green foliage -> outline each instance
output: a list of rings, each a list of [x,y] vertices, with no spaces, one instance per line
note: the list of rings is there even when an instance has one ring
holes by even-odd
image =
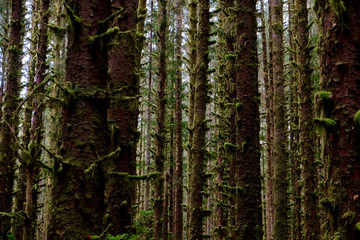
[[[16,240],[16,239],[14,235],[10,230],[7,234],[7,240]]]

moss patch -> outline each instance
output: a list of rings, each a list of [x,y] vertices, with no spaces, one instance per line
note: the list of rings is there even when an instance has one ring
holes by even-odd
[[[359,112],[358,110],[354,116],[354,121],[356,125],[360,125],[360,109]]]

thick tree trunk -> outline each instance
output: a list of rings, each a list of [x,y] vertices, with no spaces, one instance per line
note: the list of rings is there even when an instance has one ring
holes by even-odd
[[[17,155],[15,144],[18,126],[18,115],[16,111],[18,104],[18,100],[20,92],[20,83],[22,64],[22,60],[24,28],[24,0],[13,0],[11,4],[12,11],[11,15],[10,36],[8,48],[7,73],[7,78],[5,90],[2,121],[1,120],[0,139],[0,212],[11,214],[13,193],[15,160]],[[10,217],[2,214],[0,216],[0,238],[7,239],[6,233],[10,231],[11,223]]]
[[[188,214],[189,215],[188,238],[192,240],[198,239],[202,239],[203,227],[203,191],[205,180],[205,152],[206,114],[206,103],[208,98],[207,93],[207,73],[209,59],[208,58],[209,24],[209,0],[199,0],[199,22],[197,38],[196,76],[194,88],[194,114],[192,148],[191,150],[193,154],[189,165],[190,169]]]
[[[317,211],[318,202],[316,190],[317,190],[316,177],[315,154],[313,147],[314,138],[313,125],[312,89],[310,61],[310,48],[308,47],[309,39],[308,19],[307,0],[296,0],[297,19],[296,23],[297,27],[297,38],[299,46],[299,51],[297,51],[297,60],[299,68],[299,93],[301,101],[300,102],[300,141],[301,161],[303,169],[302,174],[302,180],[304,183],[302,195],[303,195],[303,210],[304,214],[303,218],[304,226],[304,239],[309,240],[313,240],[320,239],[319,222],[317,216],[318,209]]]
[[[274,237],[275,240],[281,240],[286,239],[287,231],[287,158],[285,142],[286,142],[285,117],[285,105],[284,82],[283,59],[283,11],[282,7],[283,5],[281,0],[270,0],[271,14],[272,41],[273,53],[273,70],[274,92],[273,104],[274,130],[274,138],[273,142],[274,146],[273,158],[274,162],[274,204],[275,208]]]
[[[161,239],[163,228],[163,221],[162,217],[163,211],[163,203],[164,201],[163,196],[164,178],[165,146],[165,114],[166,110],[165,108],[167,100],[165,91],[167,79],[167,75],[166,70],[167,66],[166,61],[166,48],[167,14],[167,0],[159,0],[158,18],[159,32],[157,45],[158,51],[158,87],[156,99],[156,120],[154,146],[155,144],[155,168],[158,175],[154,181],[154,226],[153,239]]]
[[[236,224],[237,228],[236,233],[238,239],[262,239],[261,196],[260,150],[259,133],[260,129],[258,99],[259,95],[258,90],[257,65],[257,42],[256,31],[257,27],[256,16],[256,0],[242,0],[237,2],[239,9],[236,42],[237,54],[236,79],[237,99],[236,108],[237,112],[236,117],[236,137],[237,155],[236,160],[237,164],[236,177],[236,189],[237,193],[236,200]]]
[[[182,20],[183,16],[182,5],[183,7],[182,1],[179,0],[177,4],[177,10],[176,27],[177,31],[176,40],[176,58],[177,64],[176,87],[175,85],[176,92],[175,96],[176,100],[175,123],[176,134],[175,143],[175,147],[176,151],[174,185],[175,193],[174,222],[175,220],[174,229],[174,240],[183,240],[183,206],[182,208],[183,201],[183,147],[182,143],[183,139],[182,128],[182,103],[181,99],[182,93],[182,72],[181,68],[182,62]]]
[[[325,182],[324,197],[319,201],[323,211],[322,227],[323,239],[332,239],[332,235],[342,239],[351,240],[360,239],[359,223],[360,179],[360,164],[359,160],[360,150],[360,100],[359,96],[360,88],[360,70],[359,65],[360,47],[359,43],[360,31],[358,20],[360,9],[358,2],[353,0],[343,0],[341,1],[318,1],[316,5],[320,21],[319,25],[321,34],[319,34],[321,71],[321,78],[322,90],[329,92],[320,92],[323,103],[324,118],[314,118],[318,126],[325,130],[324,169],[324,178]]]
[[[54,155],[53,178],[53,186],[51,194],[50,218],[47,233],[47,239],[86,239],[93,235],[98,235],[103,231],[102,226],[104,209],[104,181],[100,167],[100,160],[106,158],[109,143],[107,139],[107,96],[106,92],[107,66],[106,52],[102,45],[102,40],[97,38],[107,30],[100,27],[100,22],[110,15],[110,5],[102,1],[82,0],[68,1],[64,2],[71,22],[71,28],[69,32],[66,66],[66,82],[63,88],[62,131],[62,146],[58,155]]]
[[[109,75],[110,105],[108,111],[108,120],[111,138],[109,154],[116,153],[114,157],[105,163],[106,174],[105,193],[105,199],[106,215],[104,220],[106,224],[111,224],[112,229],[109,233],[116,234],[129,231],[125,228],[130,226],[132,222],[132,216],[131,211],[135,195],[135,183],[129,180],[125,174],[134,175],[136,166],[136,146],[138,139],[137,127],[139,110],[138,107],[139,81],[137,73],[137,55],[135,41],[136,43],[136,24],[138,4],[138,0],[130,1],[115,0],[111,2],[111,13],[115,15],[110,25],[111,29],[115,30],[116,34],[111,36],[108,53]],[[127,14],[116,14],[121,9]]]

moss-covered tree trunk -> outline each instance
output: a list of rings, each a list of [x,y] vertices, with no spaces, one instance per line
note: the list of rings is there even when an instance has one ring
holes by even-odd
[[[256,1],[253,0],[237,1],[238,6],[236,48],[237,58],[235,70],[236,74],[237,103],[236,104],[236,138],[237,154],[236,161],[237,165],[236,172],[236,233],[237,239],[262,239],[261,197],[260,162],[260,153],[259,130],[260,126],[259,117],[259,102],[257,69],[257,42],[256,31],[257,27],[256,16]]]
[[[189,0],[188,10],[189,12],[189,28],[188,32],[189,36],[188,43],[188,51],[189,61],[188,65],[189,77],[189,83],[188,106],[188,155],[187,164],[188,168],[187,171],[188,175],[187,177],[189,180],[191,176],[191,172],[189,168],[191,162],[193,157],[193,140],[192,142],[193,137],[194,111],[195,85],[196,67],[197,41],[197,24],[198,20],[197,16],[198,0]],[[189,211],[187,210],[186,218],[187,218],[186,226],[187,232],[189,229]],[[190,194],[187,194],[187,209],[189,209]],[[187,188],[188,193],[190,188],[189,184],[188,182]]]
[[[110,149],[109,154],[116,153],[105,164],[106,173],[105,194],[105,201],[106,213],[104,220],[106,225],[111,224],[112,228],[110,231],[113,235],[129,231],[126,227],[131,226],[132,220],[132,216],[131,211],[135,195],[135,184],[127,178],[127,174],[134,175],[136,164],[136,146],[138,139],[137,127],[139,110],[138,106],[139,82],[138,77],[137,58],[139,53],[136,52],[136,34],[137,28],[136,24],[138,5],[138,0],[130,1],[115,0],[111,2],[111,14],[114,16],[107,31],[110,35],[110,41],[108,45],[109,80],[110,104],[108,111],[108,121],[110,132]]]
[[[299,118],[300,122],[300,145],[302,169],[302,180],[304,183],[302,195],[303,195],[303,206],[304,238],[311,240],[320,239],[319,222],[317,216],[317,205],[318,205],[316,189],[317,187],[316,178],[315,153],[313,147],[314,138],[313,123],[312,86],[310,61],[309,35],[307,1],[305,0],[296,0],[297,19],[296,23],[297,27],[297,38],[298,42],[297,61],[299,68],[299,76],[298,80],[300,103],[300,114]]]
[[[153,17],[153,0],[151,0],[150,7],[150,15],[151,13],[150,21],[151,23],[150,28],[149,49],[149,61],[148,82],[148,92],[147,99],[148,103],[147,112],[147,124],[146,145],[146,152],[145,173],[149,175],[151,156],[151,134],[150,136],[151,130],[151,124],[152,116],[151,111],[152,105],[151,107],[152,92],[151,94],[152,88],[152,71],[153,71],[152,67],[153,41],[153,23],[152,25]],[[151,180],[147,179],[145,185],[145,209],[149,211],[150,185],[150,181]]]
[[[99,235],[103,230],[102,226],[104,209],[104,180],[98,162],[108,153],[107,149],[109,145],[107,127],[107,96],[106,92],[107,66],[106,51],[102,43],[102,38],[96,38],[106,31],[102,26],[101,21],[105,19],[110,15],[108,2],[85,0],[69,0],[64,2],[71,25],[69,30],[66,66],[66,76],[65,83],[62,87],[63,102],[62,117],[62,145],[58,155],[54,155],[53,176],[53,186],[51,190],[51,204],[49,208],[50,219],[47,231],[47,239],[85,239],[93,235]]]
[[[326,138],[324,153],[324,178],[325,182],[324,197],[320,201],[323,210],[322,227],[322,239],[333,239],[337,238],[351,240],[360,239],[360,220],[359,216],[360,210],[359,206],[360,198],[360,164],[359,160],[360,152],[360,100],[359,96],[360,88],[360,70],[359,65],[360,47],[359,43],[360,31],[358,20],[360,9],[358,2],[353,0],[335,1],[317,1],[317,10],[319,15],[320,39],[321,82],[324,117],[314,119],[317,125],[325,130]]]
[[[48,43],[48,28],[47,26],[49,18],[49,13],[48,13],[50,2],[49,0],[41,0],[39,6],[39,13],[40,18],[39,23],[39,37],[37,49],[37,62],[34,89],[36,86],[37,91],[33,101],[33,109],[31,137],[28,147],[29,155],[29,159],[23,159],[27,162],[24,162],[26,175],[26,201],[25,208],[26,220],[24,226],[24,235],[26,239],[31,240],[35,238],[35,234],[37,227],[37,208],[38,190],[36,186],[39,182],[39,165],[37,161],[40,159],[41,148],[41,144],[43,137],[43,117],[43,111],[42,96],[44,89],[43,83],[46,77],[46,67],[47,69],[46,59]]]
[[[287,158],[286,147],[285,110],[284,78],[283,61],[283,12],[282,7],[283,5],[281,0],[270,0],[271,14],[272,42],[273,52],[273,71],[274,91],[273,106],[274,128],[274,138],[273,142],[274,146],[273,158],[274,162],[274,202],[275,212],[274,235],[274,240],[282,240],[286,238],[287,232]]]
[[[298,80],[299,76],[298,73],[297,52],[296,50],[298,46],[295,40],[297,32],[297,19],[298,15],[295,6],[295,0],[290,0],[288,9],[289,17],[289,45],[290,49],[289,56],[290,68],[289,85],[289,112],[290,116],[289,123],[289,158],[291,179],[290,180],[291,197],[289,200],[289,204],[291,204],[291,219],[289,232],[291,235],[292,239],[301,239],[302,230],[301,223],[301,186],[300,177],[301,171],[299,155],[299,91]]]
[[[266,169],[267,171],[265,175],[266,176],[265,183],[266,189],[265,200],[265,205],[263,205],[266,210],[264,211],[265,215],[264,217],[265,221],[263,223],[264,229],[263,227],[265,239],[270,240],[271,238],[271,219],[270,215],[272,206],[272,195],[270,191],[271,187],[270,187],[272,180],[271,173],[272,172],[268,170],[271,169],[271,134],[270,120],[271,116],[270,101],[271,103],[270,92],[269,74],[268,57],[268,47],[266,35],[266,24],[265,13],[264,0],[261,0],[261,27],[262,49],[262,59],[264,76],[265,92],[266,123]]]
[[[192,148],[191,150],[193,154],[189,166],[190,175],[189,184],[188,212],[189,216],[188,239],[202,239],[203,227],[203,220],[204,216],[203,211],[203,193],[205,181],[205,149],[206,119],[206,105],[208,97],[207,94],[207,86],[208,82],[207,78],[208,64],[208,54],[209,28],[209,0],[199,0],[199,21],[197,37],[197,41],[196,74],[194,85],[194,120],[193,125]]]
[[[7,49],[8,51],[6,83],[3,105],[3,113],[0,132],[0,212],[4,214],[0,214],[0,238],[7,239],[6,235],[11,226],[11,218],[8,216],[11,215],[13,193],[15,160],[17,156],[17,150],[15,137],[17,136],[18,120],[17,108],[19,104],[20,86],[20,82],[22,66],[22,60],[24,28],[24,0],[13,0],[11,3],[11,19],[9,44]]]
[[[183,12],[182,8],[184,3],[182,0],[178,0],[177,3],[176,30],[177,28],[176,43],[176,58],[177,64],[176,87],[175,85],[176,93],[175,95],[176,99],[175,124],[176,133],[175,142],[176,153],[175,160],[174,192],[175,196],[174,203],[174,232],[173,232],[175,240],[183,240],[183,206],[182,208],[183,200],[183,144],[182,121],[182,68],[182,30]]]
[[[154,141],[155,151],[154,160],[155,158],[155,169],[158,174],[154,181],[154,226],[153,239],[161,239],[163,223],[162,215],[164,210],[163,205],[164,200],[163,197],[164,175],[165,149],[165,136],[166,132],[165,127],[165,116],[166,110],[165,108],[167,100],[165,90],[167,82],[166,46],[167,16],[167,0],[158,0],[159,7],[158,10],[158,27],[159,25],[157,46],[158,56],[158,82],[156,100],[156,116],[155,137]]]
[[[274,89],[273,66],[273,40],[272,17],[271,0],[269,0],[268,3],[268,32],[269,36],[268,45],[269,56],[268,67],[268,86],[264,85],[267,89],[266,94],[267,101],[269,101],[268,106],[266,112],[267,132],[266,136],[267,140],[267,153],[266,172],[267,178],[266,176],[267,183],[266,187],[267,205],[266,218],[267,234],[267,240],[273,239],[275,213],[274,198],[274,160],[273,156],[274,148]]]

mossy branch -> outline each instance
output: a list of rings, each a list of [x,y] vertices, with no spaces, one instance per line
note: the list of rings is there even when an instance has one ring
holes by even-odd
[[[85,170],[84,171],[85,174],[87,174],[91,172],[92,176],[94,174],[95,170],[98,166],[98,164],[104,161],[111,160],[111,159],[115,159],[117,156],[121,151],[121,147],[118,147],[116,150],[110,153],[95,161]]]
[[[112,35],[119,32],[120,28],[119,30],[119,27],[115,26],[117,27],[110,28],[105,32],[101,34],[92,36],[89,37],[89,41],[92,42],[93,42],[98,39],[101,38],[106,37],[104,36]]]
[[[110,174],[125,178],[128,178],[130,180],[142,180],[151,179],[161,175],[161,173],[159,172],[153,172],[148,174],[140,175],[130,175],[129,173],[125,172],[110,172]]]
[[[35,93],[42,87],[50,81],[54,79],[55,77],[55,75],[48,75],[40,84],[36,85],[33,89],[27,96],[18,106],[16,110],[16,113],[18,113],[25,102],[29,100],[32,96]]]
[[[314,123],[316,123],[324,126],[329,128],[331,127],[335,127],[337,124],[338,123],[334,120],[333,119],[325,118],[314,117],[313,119]]]
[[[82,21],[80,17],[76,16],[73,9],[69,8],[71,7],[69,6],[64,2],[64,5],[70,18],[72,23],[81,24]]]

